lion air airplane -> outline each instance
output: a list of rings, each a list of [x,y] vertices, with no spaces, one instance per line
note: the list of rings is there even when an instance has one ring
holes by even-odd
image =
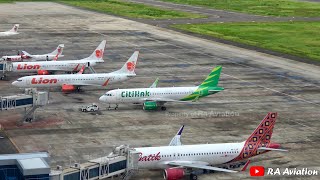
[[[203,82],[199,86],[189,87],[165,87],[157,88],[157,81],[149,88],[123,89],[118,89],[109,91],[98,99],[103,102],[108,103],[110,109],[110,104],[116,104],[116,109],[118,108],[118,104],[128,103],[135,104],[142,104],[144,110],[157,110],[160,106],[161,110],[166,110],[166,107],[163,105],[167,102],[180,102],[195,101],[203,97],[213,94],[217,93],[223,90],[224,88],[218,86],[218,83],[222,68],[222,66],[216,66],[211,72]]]
[[[137,51],[132,54],[132,55],[120,70],[115,71],[110,73],[83,74],[82,73],[85,67],[85,65],[82,66],[80,73],[76,74],[69,74],[47,75],[40,75],[28,76],[22,77],[13,82],[12,85],[19,87],[26,88],[35,88],[54,87],[61,86],[63,92],[73,91],[77,89],[79,90],[81,86],[106,86],[109,84],[117,82],[124,81],[132,77],[136,76],[135,71],[136,64],[138,59],[139,52]]]
[[[53,72],[58,71],[76,72],[80,70],[83,64],[87,64],[87,66],[94,66],[98,63],[104,62],[103,57],[104,51],[106,44],[106,40],[103,40],[90,56],[86,58],[79,60],[74,60],[54,61],[50,61],[28,62],[13,62],[12,65],[12,71],[15,72],[37,72],[37,74],[42,75],[47,75]]]
[[[59,58],[63,57],[62,52],[63,52],[64,44],[60,44],[53,52],[47,54],[39,55],[32,55],[26,52],[27,51],[21,51],[23,52],[19,55],[9,56],[3,56],[2,58],[5,60],[13,62],[30,61],[43,61],[56,60]]]
[[[166,180],[177,180],[181,179],[186,175],[190,174],[190,180],[197,180],[196,170],[202,170],[217,171],[233,173],[239,171],[229,170],[239,167],[244,164],[243,170],[247,167],[249,163],[248,159],[255,156],[271,151],[288,151],[283,149],[279,149],[280,145],[281,144],[271,143],[271,138],[273,130],[277,117],[277,113],[269,112],[258,126],[249,137],[246,141],[238,143],[208,144],[186,145],[182,145],[180,138],[184,126],[182,126],[174,138],[170,142],[169,146],[135,148],[134,148],[139,154],[139,158],[138,165],[139,169],[164,169],[163,175]],[[247,163],[239,163],[245,161]]]
[[[20,24],[15,24],[11,30],[3,32],[0,32],[0,37],[5,36],[10,36],[20,34],[16,31],[18,31],[19,25]]]

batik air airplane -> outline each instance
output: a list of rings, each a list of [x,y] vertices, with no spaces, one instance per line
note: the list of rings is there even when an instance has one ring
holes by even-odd
[[[19,25],[20,24],[15,24],[11,30],[3,32],[0,32],[0,37],[5,36],[10,36],[20,34],[16,31],[18,31]]]
[[[134,148],[139,154],[139,158],[138,165],[139,169],[164,169],[163,175],[166,180],[177,180],[181,179],[186,175],[190,175],[190,179],[195,180],[197,179],[196,170],[204,170],[225,172],[232,173],[239,172],[231,169],[239,166],[238,164],[245,164],[243,170],[247,167],[249,163],[248,159],[255,156],[271,151],[288,151],[279,148],[281,144],[271,143],[272,132],[277,118],[277,113],[269,112],[247,140],[239,143],[208,144],[186,145],[182,145],[180,138],[183,129],[183,125],[174,138],[173,138],[168,146],[152,147]],[[241,163],[239,162],[246,162],[247,163]]]
[[[110,104],[116,104],[116,109],[118,108],[118,104],[128,103],[133,104],[142,104],[144,110],[157,110],[160,106],[161,110],[166,110],[166,107],[163,105],[167,102],[180,102],[195,101],[202,97],[217,93],[223,90],[223,88],[218,86],[218,83],[222,68],[222,66],[216,66],[203,82],[199,86],[189,87],[164,87],[158,88],[156,87],[158,79],[150,88],[123,89],[118,89],[109,91],[98,99],[103,102],[108,103],[110,109]]]
[[[5,60],[13,62],[30,61],[43,61],[56,60],[59,58],[63,57],[62,52],[63,52],[64,44],[60,44],[53,52],[47,54],[39,55],[32,55],[26,52],[27,51],[22,51],[22,53],[20,55],[6,56],[1,57]]]
[[[84,64],[82,67],[79,74],[69,74],[47,75],[42,75],[26,76],[18,79],[11,84],[18,87],[27,88],[39,88],[58,87],[62,87],[62,91],[66,92],[71,91],[78,90],[82,86],[106,86],[112,83],[123,81],[136,76],[135,71],[136,64],[138,59],[139,52],[137,51],[132,54],[132,55],[120,70],[109,73],[82,74],[84,70],[85,66]]]
[[[104,51],[106,44],[106,40],[103,40],[90,56],[86,58],[79,60],[72,60],[54,61],[50,61],[28,62],[16,62],[12,63],[12,71],[15,72],[31,72],[29,73],[37,72],[37,74],[42,75],[47,75],[52,73],[56,71],[72,72],[76,72],[80,70],[83,64],[87,64],[87,66],[94,66],[98,63],[104,62],[103,57]]]

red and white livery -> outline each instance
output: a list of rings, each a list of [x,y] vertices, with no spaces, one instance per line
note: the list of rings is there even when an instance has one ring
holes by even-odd
[[[56,60],[59,58],[63,57],[62,52],[63,52],[64,44],[60,44],[53,52],[47,54],[37,55],[32,55],[28,53],[25,51],[21,51],[21,53],[20,55],[4,56],[1,58],[7,61],[15,62],[30,61],[47,61]]]
[[[20,24],[15,24],[12,29],[4,32],[0,32],[0,37],[6,36],[10,36],[20,34],[16,31],[18,31],[19,25]]]
[[[28,62],[13,62],[12,65],[12,71],[15,72],[28,72],[32,73],[36,72],[40,75],[47,75],[51,73],[56,71],[71,72],[75,72],[79,71],[84,64],[87,66],[94,66],[98,64],[96,63],[100,63],[104,62],[103,58],[105,46],[106,46],[106,40],[103,40],[99,45],[93,52],[89,57],[79,60],[72,60],[54,61],[50,61]],[[57,59],[59,55],[56,54],[55,56],[52,56],[53,60]],[[57,51],[59,54],[59,49]],[[60,53],[62,53],[61,49]]]
[[[264,153],[271,151],[287,151],[282,149],[279,149],[280,145],[275,143],[271,143],[271,138],[273,130],[277,117],[277,113],[271,112],[266,116],[255,130],[246,141],[238,143],[208,144],[186,145],[182,145],[180,138],[184,126],[182,126],[175,137],[170,142],[169,146],[154,147],[134,148],[140,155],[138,166],[142,169],[164,169],[164,178],[167,180],[177,180],[182,179],[185,175],[190,174],[190,179],[194,180],[197,179],[197,175],[192,173],[195,170],[205,170],[227,172],[233,173],[238,171],[226,169],[220,167],[234,168],[236,163],[247,161],[244,168],[247,167],[249,158]],[[192,168],[192,171],[187,171]]]
[[[77,89],[81,86],[106,86],[109,84],[117,82],[124,81],[135,76],[136,76],[135,71],[136,64],[138,59],[139,52],[137,51],[132,54],[132,55],[120,70],[109,73],[82,74],[86,65],[80,65],[81,69],[78,74],[69,74],[47,75],[40,75],[28,76],[22,77],[13,82],[12,85],[19,87],[26,88],[37,88],[54,87],[61,86],[63,91],[73,91]],[[128,64],[130,64],[130,68],[128,68]]]

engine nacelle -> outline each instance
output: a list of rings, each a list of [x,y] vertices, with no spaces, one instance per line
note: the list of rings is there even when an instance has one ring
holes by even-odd
[[[185,174],[185,170],[181,168],[167,168],[169,169],[165,169],[163,175],[165,180],[178,180],[182,179]]]
[[[39,75],[49,75],[50,74],[49,71],[45,70],[38,70],[37,73]]]
[[[157,102],[147,101],[148,102],[144,102],[143,107],[144,110],[156,110],[158,107]]]
[[[63,84],[62,87],[62,92],[72,92],[76,90],[76,87],[73,85]]]

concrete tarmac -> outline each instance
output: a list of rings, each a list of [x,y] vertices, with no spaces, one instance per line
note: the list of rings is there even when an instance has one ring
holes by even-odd
[[[25,2],[14,4],[0,4],[0,17],[1,31],[8,29],[15,23],[20,23],[19,36],[0,38],[0,55],[15,54],[18,49],[37,54],[51,52],[60,42],[65,44],[64,59],[87,58],[103,39],[108,40],[104,58],[106,62],[95,68],[97,72],[111,72],[120,68],[135,50],[140,50],[140,56],[136,71],[137,77],[122,83],[114,84],[107,87],[84,87],[80,93],[62,93],[60,88],[52,88],[50,94],[50,104],[36,111],[37,119],[32,124],[26,123],[19,127],[22,111],[19,110],[0,112],[0,123],[21,152],[48,151],[52,157],[52,166],[59,165],[66,167],[75,162],[82,162],[107,155],[114,145],[129,144],[133,147],[167,145],[182,124],[186,125],[183,135],[183,144],[241,142],[247,138],[269,111],[276,111],[279,115],[273,134],[272,141],[282,144],[283,148],[288,149],[288,153],[272,152],[253,158],[251,165],[262,165],[266,167],[290,167],[319,169],[320,160],[318,155],[320,146],[319,124],[320,90],[320,68],[316,66],[219,43],[179,33],[174,31],[104,14],[84,10],[49,2]],[[149,87],[156,78],[160,78],[159,87],[174,86],[191,86],[200,84],[215,65],[223,65],[219,86],[226,88],[222,92],[202,99],[198,102],[185,104],[167,103],[167,111],[144,112],[141,107],[132,105],[120,105],[118,110],[105,110],[109,106],[98,102],[98,98],[108,90],[118,88]],[[13,95],[24,91],[12,86],[11,82],[24,74],[10,74],[8,81],[0,81],[0,96]],[[198,177],[201,179],[226,179],[249,178],[248,172],[231,174],[217,173]],[[161,180],[162,176],[160,171],[142,171],[132,179],[144,179]],[[97,113],[83,113],[78,111],[79,106],[97,102],[103,110]],[[279,177],[267,177],[271,179],[279,179]],[[291,179],[300,177],[280,177]]]

